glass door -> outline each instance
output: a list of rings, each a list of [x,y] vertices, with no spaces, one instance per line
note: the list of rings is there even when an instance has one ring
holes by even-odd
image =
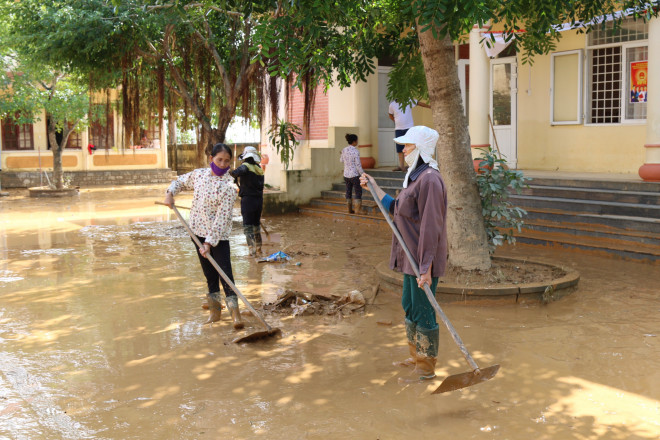
[[[515,168],[517,163],[517,66],[515,57],[500,58],[491,60],[491,86],[490,113],[493,127],[490,131],[490,142],[494,149],[498,149],[511,168]]]

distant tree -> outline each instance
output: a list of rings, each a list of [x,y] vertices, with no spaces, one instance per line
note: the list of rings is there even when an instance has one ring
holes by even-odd
[[[37,123],[43,110],[46,116],[48,140],[53,156],[53,184],[58,190],[64,187],[62,160],[62,153],[72,132],[81,130],[87,125],[89,109],[89,90],[86,84],[73,74],[19,60],[14,52],[5,53],[1,56],[0,67],[0,118],[12,120],[17,125]]]
[[[227,128],[236,114],[246,119],[260,121],[268,104],[276,125],[280,92],[288,93],[290,86],[299,87],[305,95],[307,121],[317,84],[325,79],[330,84],[336,75],[343,84],[349,84],[355,58],[361,56],[350,49],[354,37],[346,38],[344,31],[360,30],[357,13],[337,14],[337,7],[354,3],[344,0],[334,3],[318,2],[317,7],[308,10],[292,9],[287,2],[237,1],[170,2],[130,0],[61,0],[57,1],[25,0],[18,2],[4,0],[5,16],[12,16],[12,26],[34,56],[50,65],[72,67],[89,74],[90,82],[96,85],[122,85],[122,111],[127,140],[135,138],[145,100],[151,102],[150,108],[157,113],[161,124],[165,107],[172,118],[183,110],[185,129],[190,127],[190,116],[200,131],[198,159],[203,160],[205,147],[210,143],[223,142]],[[304,23],[292,19],[292,25],[299,26],[281,37],[289,40],[289,57],[296,57],[314,46],[325,51],[316,50],[311,60],[298,58],[299,67],[285,73],[276,67],[279,61],[272,46],[272,36],[263,32],[263,23],[284,13],[303,14],[328,25],[314,29],[312,46],[300,47],[292,40],[298,31],[304,31]],[[288,86],[281,89],[275,74]],[[313,65],[315,70],[306,69],[305,65]]]

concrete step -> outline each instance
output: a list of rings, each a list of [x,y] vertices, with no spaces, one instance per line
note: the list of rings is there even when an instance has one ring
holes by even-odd
[[[395,179],[403,181],[406,173],[404,172],[398,172],[390,171],[394,168],[386,168],[382,169],[371,169],[366,171],[369,175],[373,176],[376,180],[381,179]]]
[[[656,262],[660,261],[660,248],[657,246],[650,246],[621,240],[596,237],[579,236],[571,234],[553,232],[537,231],[523,228],[522,232],[516,235],[517,242],[530,245],[555,246],[608,255],[615,256],[626,259],[647,261],[648,262]]]
[[[529,208],[527,214],[524,218],[525,221],[546,221],[556,224],[579,225],[591,226],[598,225],[619,230],[643,232],[648,232],[656,234],[660,234],[660,219],[655,219],[642,217],[609,215],[604,215],[589,213],[577,213],[560,210]]]
[[[552,197],[541,197],[511,194],[510,199],[513,204],[527,210],[527,208],[537,208],[561,210],[576,213],[588,213],[606,215],[614,215],[651,218],[660,218],[660,206],[655,206],[639,204],[585,200],[568,199]]]
[[[378,180],[377,182],[378,186],[384,191],[391,196],[395,197],[402,188],[401,186],[388,186],[382,185]],[[331,191],[336,192],[341,192],[341,197],[345,197],[345,183],[333,183]],[[363,189],[363,198],[366,194],[370,194],[370,191]],[[326,192],[325,190],[321,193]]]
[[[329,198],[315,198],[310,201],[309,207],[331,211],[343,212],[348,214],[346,201],[345,199]],[[378,207],[374,201],[370,200],[363,200],[362,209],[368,215],[376,216],[381,215]],[[353,200],[353,205],[356,203]]]
[[[535,179],[521,195],[511,194],[512,203],[528,211],[522,233],[515,234],[520,244],[558,246],[637,260],[660,261],[660,184],[655,185],[644,182],[631,182],[587,181],[577,180],[568,182],[556,179]],[[301,208],[302,214],[327,217],[366,224],[378,224],[387,230],[387,225],[369,191],[363,190],[363,209],[367,215],[361,216],[347,213],[345,197],[345,183],[339,182],[332,185],[332,189],[321,193],[322,197],[311,201],[309,205]],[[405,173],[381,169],[367,171],[374,177],[381,188],[394,197],[400,192]]]
[[[643,192],[660,193],[660,182],[649,182],[634,180],[608,180],[564,178],[553,178],[538,177],[530,179],[529,185],[539,186],[572,188],[593,189],[605,190],[622,191]]]
[[[604,239],[611,239],[623,241],[630,243],[638,243],[644,246],[649,246],[660,252],[660,234],[649,232],[645,232],[626,230],[598,224],[589,225],[564,222],[565,223],[557,223],[549,221],[529,219],[524,219],[524,229],[549,234],[562,233],[575,236],[580,236]]]
[[[522,190],[521,194],[527,196],[557,198],[565,199],[598,201],[660,206],[660,192],[642,191],[628,191],[605,189],[577,188],[571,188],[560,186],[542,186],[533,184]]]
[[[348,221],[369,226],[381,228],[385,231],[389,230],[389,226],[382,215],[375,216],[370,214],[364,215],[350,214],[345,211],[342,211],[338,209],[331,209],[324,207],[308,205],[299,207],[299,211],[302,215],[329,218],[340,221]]]

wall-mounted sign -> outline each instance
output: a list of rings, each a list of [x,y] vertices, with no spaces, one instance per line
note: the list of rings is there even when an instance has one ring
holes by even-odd
[[[647,102],[647,93],[648,65],[648,61],[636,61],[630,63],[630,82],[631,86],[630,95],[630,102],[633,103]]]

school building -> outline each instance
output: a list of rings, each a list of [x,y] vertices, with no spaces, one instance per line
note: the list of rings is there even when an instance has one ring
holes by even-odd
[[[455,54],[464,107],[468,120],[472,147],[497,146],[512,168],[553,173],[593,173],[639,180],[660,180],[660,87],[660,18],[647,22],[625,19],[621,27],[613,33],[611,21],[587,34],[565,28],[554,52],[534,57],[533,65],[523,64],[521,55],[505,43],[495,29],[473,29],[463,44],[457,44]],[[345,146],[344,134],[350,132],[359,135],[361,157],[376,167],[396,167],[393,123],[388,116],[387,84],[390,67],[379,62],[376,74],[343,90],[333,86],[325,95],[319,89],[313,109],[311,125],[296,152],[292,166],[287,172],[281,168],[274,148],[268,143],[267,127],[262,127],[262,149],[271,158],[265,181],[288,192],[290,201],[305,203],[342,175],[338,152]],[[303,97],[295,90],[290,95],[288,113],[278,115],[302,126]],[[415,107],[413,112],[416,125],[433,125],[430,109]],[[489,47],[483,39],[496,39],[494,47]]]
[[[101,106],[105,115],[104,121],[91,124],[88,129],[71,133],[62,156],[63,171],[66,179],[70,179],[72,185],[80,186],[169,182],[173,173],[168,169],[165,131],[159,129],[156,117],[143,131],[142,138],[132,146],[124,148],[121,112],[116,111],[117,90],[112,90],[102,96],[95,96],[96,105]],[[38,121],[33,124],[16,125],[13,120],[7,118],[0,120],[0,160],[2,188],[39,186],[48,184],[49,176],[52,176],[53,158],[48,141],[46,113],[42,111]],[[92,144],[96,149],[89,148]]]

